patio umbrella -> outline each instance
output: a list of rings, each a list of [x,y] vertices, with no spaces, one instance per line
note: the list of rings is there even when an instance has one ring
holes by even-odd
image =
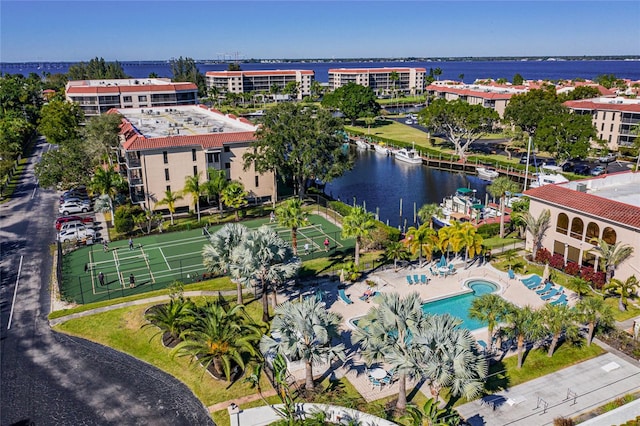
[[[547,264],[546,262],[545,267],[543,272],[542,281],[542,282],[546,282],[549,279],[550,275],[550,270],[548,262]]]
[[[440,261],[438,265],[438,267],[443,267],[447,265],[447,262],[445,257],[444,254],[441,257]]]

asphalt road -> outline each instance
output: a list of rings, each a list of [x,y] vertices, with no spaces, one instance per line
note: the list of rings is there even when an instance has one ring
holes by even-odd
[[[39,141],[18,189],[11,201],[0,206],[0,425],[214,425],[207,410],[188,388],[174,378],[147,364],[127,355],[88,341],[55,332],[49,327],[47,316],[50,310],[49,284],[52,268],[50,245],[54,240],[55,231],[53,226],[57,195],[54,191],[44,191],[37,186],[33,172],[33,166],[48,146],[44,141]]]

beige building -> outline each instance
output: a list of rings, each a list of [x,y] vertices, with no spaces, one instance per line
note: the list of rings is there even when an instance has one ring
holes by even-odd
[[[245,171],[242,157],[255,139],[255,127],[246,119],[224,114],[212,109],[196,105],[167,108],[143,108],[115,109],[109,112],[122,115],[119,161],[121,170],[127,177],[132,202],[152,210],[166,208],[166,206],[156,206],[157,202],[164,198],[165,191],[179,192],[184,189],[186,177],[200,175],[200,183],[207,181],[207,169],[225,170],[228,180],[240,181],[248,193],[248,202],[268,201],[274,195],[275,183],[273,173],[259,174],[251,166]],[[193,206],[194,202],[188,194],[175,204],[177,208]]]
[[[634,140],[637,136],[633,134],[637,129],[640,122],[640,99],[636,98],[629,98],[617,97],[613,98],[603,97],[598,98],[564,102],[565,105],[577,114],[591,115],[593,123],[596,129],[598,139],[606,141],[610,150],[618,151],[620,147],[632,147]]]
[[[406,68],[366,68],[362,69],[356,68],[351,69],[345,68],[333,69],[329,69],[328,73],[329,85],[328,83],[329,90],[334,90],[350,83],[354,83],[360,85],[371,88],[377,96],[390,94],[396,89],[399,93],[414,95],[424,93],[426,72],[426,68]],[[397,74],[399,80],[395,81],[391,78],[394,72]]]
[[[551,225],[542,242],[543,247],[552,253],[562,255],[566,262],[575,262],[581,265],[589,265],[600,271],[599,258],[591,250],[594,246],[591,239],[600,238],[611,244],[619,242],[633,247],[633,254],[616,268],[615,277],[623,281],[633,275],[640,279],[640,193],[637,189],[640,185],[640,173],[624,172],[556,185],[547,185],[527,190],[524,194],[530,198],[530,213],[537,218],[547,208],[551,213]],[[527,234],[527,249],[532,250],[531,234]]]
[[[435,83],[430,85],[426,88],[428,95],[437,99],[444,99],[448,101],[461,100],[473,105],[478,105],[495,110],[502,119],[506,107],[511,97],[517,94],[524,93],[528,90],[524,88],[510,88],[503,86],[496,87],[489,85],[483,85],[475,84],[471,85],[459,84],[439,84]]]
[[[207,88],[215,87],[222,93],[245,93],[254,92],[271,93],[272,86],[277,86],[281,93],[290,82],[294,82],[298,83],[298,89],[297,99],[301,100],[306,96],[311,95],[311,85],[315,78],[315,72],[312,70],[255,70],[253,71],[212,71],[206,72],[206,76]]]
[[[79,104],[86,116],[95,116],[106,112],[113,108],[141,108],[167,106],[190,105],[197,104],[198,100],[197,96],[198,88],[194,83],[186,82],[173,82],[169,79],[159,78],[145,78],[137,79],[131,78],[129,79],[94,80],[71,81],[66,84],[65,91],[67,100]]]

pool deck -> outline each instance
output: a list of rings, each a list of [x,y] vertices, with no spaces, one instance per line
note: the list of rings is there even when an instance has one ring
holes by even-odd
[[[526,288],[520,281],[520,277],[509,279],[508,274],[498,270],[487,264],[462,269],[463,261],[459,260],[458,270],[455,274],[444,277],[432,275],[427,264],[419,268],[403,268],[396,271],[392,268],[370,274],[361,278],[358,282],[346,285],[345,292],[353,303],[348,305],[340,300],[338,293],[339,282],[327,279],[319,281],[312,289],[306,288],[300,293],[291,293],[282,296],[292,298],[311,295],[320,289],[324,294],[324,300],[329,310],[343,316],[342,333],[342,340],[347,348],[349,358],[345,364],[331,367],[327,365],[319,365],[314,370],[314,376],[330,374],[337,378],[346,377],[366,400],[370,402],[399,393],[397,383],[374,389],[370,384],[366,371],[367,367],[358,350],[351,343],[350,339],[353,328],[349,321],[364,315],[375,302],[366,302],[359,299],[369,287],[365,280],[375,281],[374,291],[389,293],[394,292],[404,296],[416,291],[424,301],[432,301],[464,293],[470,291],[465,285],[468,281],[476,279],[488,281],[498,286],[497,293],[510,302],[522,307],[527,305],[538,309],[545,304],[535,292]],[[419,284],[409,285],[406,276],[425,275],[430,279],[427,285]],[[407,383],[407,390],[419,385],[424,394],[429,395],[428,384],[412,381]],[[486,327],[471,332],[476,339],[487,340],[487,330]],[[296,379],[304,380],[304,368],[290,371]],[[577,296],[569,290],[565,290],[571,306],[576,302]]]

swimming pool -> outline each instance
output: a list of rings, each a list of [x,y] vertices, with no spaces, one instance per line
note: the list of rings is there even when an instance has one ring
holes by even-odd
[[[471,280],[465,284],[474,292],[462,294],[423,304],[422,308],[425,313],[434,314],[443,314],[447,313],[463,320],[462,326],[472,331],[478,329],[488,326],[487,324],[477,320],[468,317],[468,312],[474,299],[482,295],[495,292],[498,288],[496,284],[483,280]]]

